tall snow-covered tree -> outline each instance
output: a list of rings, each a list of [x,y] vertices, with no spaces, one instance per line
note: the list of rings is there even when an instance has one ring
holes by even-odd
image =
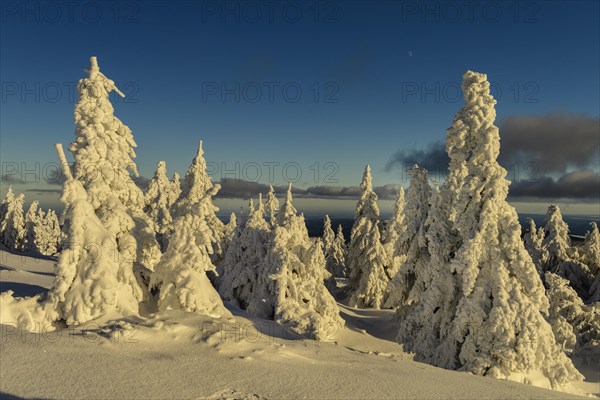
[[[542,242],[542,246],[545,258],[543,267],[545,272],[550,271],[570,281],[571,286],[577,291],[582,298],[586,298],[590,289],[594,278],[588,266],[578,260],[577,249],[571,246],[568,226],[563,219],[560,209],[557,205],[550,205],[546,215],[546,222],[544,228],[544,238]]]
[[[405,222],[405,196],[404,189],[400,186],[394,206],[392,217],[387,222],[383,237],[383,243],[389,265],[386,268],[386,272],[390,279],[394,277],[400,266],[404,261],[406,254],[403,250],[402,246],[398,243],[399,238],[403,235],[403,231],[406,229]]]
[[[131,130],[114,115],[114,110],[109,98],[110,92],[115,91],[120,95],[124,96],[110,79],[100,72],[96,57],[90,57],[91,67],[85,70],[89,75],[78,82],[79,97],[74,111],[75,123],[75,139],[69,147],[75,159],[75,177],[82,182],[98,217],[111,234],[115,235],[120,255],[121,276],[126,277],[132,285],[137,286],[135,279],[131,280],[133,274],[129,272],[135,263],[151,269],[161,255],[150,220],[143,212],[144,198],[142,191],[134,182],[130,174],[138,176],[137,168],[134,161],[136,144]]]
[[[425,263],[429,262],[430,256],[428,252],[426,236],[426,222],[430,206],[432,192],[428,180],[428,171],[415,165],[411,171],[412,175],[406,198],[404,209],[404,227],[396,241],[395,249],[392,251],[396,262],[401,261],[398,270],[386,288],[385,308],[392,308],[399,307],[406,302],[410,303],[421,295],[424,288],[420,286],[414,287],[417,280],[416,275],[420,273]]]
[[[372,188],[371,166],[367,165],[364,172],[361,186],[361,195],[355,210],[355,219],[352,229],[347,260],[350,281],[351,293],[349,305],[353,307],[369,307],[378,308],[382,305],[385,288],[389,280],[385,268],[389,265],[386,253],[381,241],[380,214],[376,195]]]
[[[75,159],[74,170],[76,179],[82,183],[96,214],[110,234],[114,236],[117,244],[119,269],[117,276],[119,280],[129,285],[140,301],[147,297],[147,292],[142,290],[140,284],[145,287],[146,283],[141,278],[141,272],[151,270],[160,257],[160,251],[150,219],[143,213],[144,199],[142,191],[135,183],[130,174],[138,175],[134,159],[136,145],[131,130],[116,117],[109,96],[113,90],[122,95],[112,80],[101,74],[96,57],[90,57],[91,67],[85,70],[89,75],[78,82],[79,97],[74,111],[75,125],[75,139],[69,147]],[[134,269],[138,271],[137,278]]]
[[[202,141],[201,141],[196,155],[186,173],[181,188],[181,193],[178,199],[174,205],[172,215],[175,217],[186,213],[190,206],[197,203],[200,199],[205,198],[206,194],[211,191],[214,186],[207,172]],[[225,227],[222,221],[217,217],[216,213],[219,209],[213,204],[210,196],[205,199],[210,200],[210,204],[208,204],[204,216],[214,242],[211,257],[212,262],[216,265],[221,262],[223,255],[223,249],[224,233]]]
[[[173,220],[169,210],[171,198],[173,197],[172,190],[172,184],[169,180],[166,174],[166,163],[159,160],[155,174],[149,183],[145,193],[145,205],[144,210],[153,222],[153,227],[157,233],[163,233],[168,225]]]
[[[150,288],[159,288],[159,295],[158,304],[160,310],[182,310],[190,312],[195,312],[214,317],[221,317],[229,314],[217,292],[207,276],[207,272],[216,270],[210,257],[213,251],[214,235],[208,224],[208,217],[214,210],[211,198],[220,190],[220,185],[216,184],[202,194],[198,192],[193,203],[190,197],[185,203],[180,205],[177,216],[172,224],[173,232],[169,240],[167,249],[156,266],[150,282]]]
[[[272,229],[276,225],[277,217],[277,213],[279,209],[279,202],[276,196],[275,197],[275,192],[273,186],[269,184],[269,190],[267,196],[266,205],[265,205],[269,223]]]
[[[448,131],[447,148],[451,161],[448,179],[434,201],[430,216],[438,214],[441,200],[450,206],[446,222],[440,220],[442,228],[431,218],[427,235],[430,245],[431,263],[439,265],[425,270],[431,277],[417,306],[401,316],[399,337],[406,350],[415,352],[417,358],[442,367],[465,370],[479,375],[506,378],[521,374],[542,373],[554,387],[582,378],[556,342],[553,331],[545,318],[548,312],[548,301],[540,278],[520,238],[521,229],[516,212],[506,201],[509,182],[505,179],[506,170],[497,163],[500,145],[498,128],[494,124],[496,102],[490,94],[490,86],[485,75],[469,71],[464,74],[462,86],[465,102]],[[451,251],[439,258],[440,241],[442,249]],[[454,241],[447,234],[453,230],[456,234]]]
[[[49,300],[58,312],[57,318],[65,320],[68,325],[76,325],[84,323],[114,310],[118,310],[124,314],[136,314],[138,310],[138,300],[141,296],[140,289],[129,284],[124,279],[119,279],[120,265],[116,256],[117,244],[114,237],[99,219],[82,183],[71,175],[61,146],[56,145],[66,178],[61,199],[65,207],[63,213],[65,238],[56,271],[56,277],[53,285],[49,292]]]
[[[249,217],[240,233],[239,237],[232,240],[223,262],[223,271],[220,281],[219,292],[224,299],[233,303],[245,310],[258,290],[257,283],[259,270],[265,261],[271,229],[264,217],[265,209],[262,200],[259,196],[258,206],[254,209],[253,201],[249,206]]]

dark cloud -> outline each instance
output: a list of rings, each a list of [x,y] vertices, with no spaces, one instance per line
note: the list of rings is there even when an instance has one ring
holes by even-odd
[[[431,172],[438,171],[446,171],[449,163],[449,158],[446,152],[444,143],[439,140],[428,145],[426,149],[402,149],[397,151],[386,164],[385,169],[388,172],[395,168],[398,168],[404,170],[412,167],[415,163]]]
[[[52,193],[56,194],[60,194],[62,193],[62,189],[26,189],[23,191],[39,194]]]
[[[61,187],[66,180],[66,178],[63,172],[59,169],[48,176],[44,178],[45,182],[51,185],[61,185]]]
[[[562,198],[585,199],[596,199],[600,198],[600,176],[597,172],[587,169],[566,173],[556,180],[545,176],[539,179],[532,181],[524,181],[514,182],[510,185],[509,192],[509,197],[526,197],[551,199]]]
[[[13,174],[3,174],[1,178],[2,183],[11,184],[21,184],[25,183],[20,179],[16,178]]]
[[[506,118],[500,125],[501,146],[500,161],[503,165],[508,166],[515,163],[525,163],[533,165],[540,174],[564,173],[571,168],[585,168],[593,165],[598,166],[600,154],[600,119],[588,117],[584,115],[566,115],[553,114],[542,116],[517,116]]]
[[[238,179],[224,178],[219,182],[221,188],[217,194],[217,197],[226,198],[238,198],[245,199],[257,197],[259,193],[266,195],[269,190],[269,186],[266,184]],[[278,186],[274,185],[274,190],[276,194],[283,194],[287,192],[288,186]],[[305,195],[306,191],[292,186],[292,193],[296,195]]]
[[[552,114],[544,116],[519,116],[506,118],[500,125],[501,149],[498,162],[509,171],[508,178],[513,181],[511,185],[511,197],[570,198],[598,198],[598,174],[588,168],[600,165],[600,120],[582,115],[564,115]],[[396,152],[387,163],[385,169],[389,171],[396,168],[404,170],[415,163],[429,170],[432,176],[439,176],[443,177],[449,162],[444,143],[439,140],[430,144],[424,149],[403,149]],[[557,179],[553,179],[547,175],[563,174]],[[579,169],[566,174],[566,171],[574,168]]]
[[[501,149],[498,162],[510,170],[517,163],[523,167],[532,168],[539,174],[543,176],[555,173],[565,173],[568,169],[598,166],[600,162],[600,120],[582,115],[551,115],[542,116],[518,116],[506,118],[500,125]],[[443,141],[437,141],[429,144],[425,149],[401,149],[392,156],[386,165],[386,172],[395,168],[404,168],[415,163],[429,170],[434,171],[447,168],[449,161]]]
[[[221,188],[216,197],[227,198],[240,198],[244,199],[257,197],[260,192],[265,196],[269,189],[267,184],[236,179],[231,179],[225,178],[220,181]],[[361,189],[357,186],[315,186],[303,189],[292,186],[293,196],[307,198],[358,198]],[[392,184],[388,184],[383,186],[374,187],[374,190],[380,199],[395,199],[399,189],[399,185]],[[287,185],[274,186],[275,193],[281,195],[287,193]]]
[[[383,186],[374,187],[374,190],[377,194],[380,199],[389,200],[391,200],[396,199],[400,186],[401,185],[391,184],[387,184]]]
[[[307,192],[314,197],[357,197],[360,193],[360,188],[357,186],[351,186],[347,187],[341,186],[315,186],[307,188]]]

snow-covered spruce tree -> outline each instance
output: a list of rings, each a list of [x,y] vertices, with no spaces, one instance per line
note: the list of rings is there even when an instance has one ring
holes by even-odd
[[[39,203],[37,200],[32,202],[25,216],[25,239],[22,244],[22,250],[28,252],[38,253],[38,235],[43,234],[41,227],[44,217],[43,211],[39,207]]]
[[[6,238],[5,236],[8,225],[8,221],[9,211],[13,205],[15,198],[13,190],[12,185],[10,185],[4,198],[0,204],[0,243],[7,247],[11,247],[6,244]]]
[[[569,235],[569,227],[563,219],[559,206],[553,204],[549,206],[546,215],[544,230],[544,236],[542,242],[543,247],[548,251],[548,258],[546,261],[545,269],[550,270],[554,268],[564,260],[570,259],[574,255],[574,250],[571,246],[571,241]]]
[[[8,211],[8,204],[14,200],[14,195],[12,187],[12,185],[9,185],[7,192],[4,198],[0,204],[0,226],[2,226],[2,224]],[[0,231],[0,235],[2,235],[4,231]]]
[[[40,208],[38,217],[42,223],[36,227],[36,243],[38,252],[44,255],[53,255],[59,252],[61,248],[62,238],[62,234],[58,218],[54,210],[50,209],[45,213]]]
[[[265,259],[259,266],[257,286],[247,309],[252,315],[273,320],[284,325],[297,334],[317,340],[325,340],[342,327],[344,323],[340,316],[336,302],[326,288],[324,282],[329,275],[325,268],[325,261],[320,242],[310,240],[303,216],[298,215],[292,203],[291,183],[285,201],[278,213],[278,225],[271,234]]]
[[[11,204],[14,200],[14,193],[11,185],[8,186],[7,192],[4,198],[0,204],[0,242],[2,242],[2,238],[4,235],[5,223],[9,208],[9,204]]]
[[[14,195],[12,191],[12,187],[9,187],[3,204],[4,214],[1,223],[0,231],[2,235],[0,238],[2,244],[3,244],[8,248],[14,250],[21,250],[25,240],[26,233],[25,228],[24,203],[25,199],[24,194]]]
[[[212,190],[213,186],[211,179],[206,170],[206,162],[203,156],[204,153],[201,141],[196,155],[186,173],[181,188],[181,193],[173,208],[172,214],[174,218],[180,215],[186,214],[190,206],[196,203]],[[211,259],[214,265],[218,265],[223,258],[224,234],[225,227],[222,221],[217,217],[216,213],[219,209],[212,202],[210,196],[206,199],[211,201],[204,215],[206,219],[206,223],[210,230],[213,241],[213,251],[211,255]]]
[[[242,208],[240,211],[240,218],[235,217],[236,223],[235,228],[227,238],[227,247],[222,262],[217,267],[217,277],[215,281],[218,291],[220,291],[225,273],[226,270],[229,274],[234,267],[242,258],[244,249],[242,249],[241,236],[248,220]],[[248,209],[253,209],[253,202],[250,198]],[[226,227],[226,231],[228,231],[230,227]],[[231,216],[235,215],[233,212]],[[232,222],[230,217],[230,223]]]
[[[112,90],[123,96],[114,83],[100,72],[96,57],[91,57],[91,67],[85,71],[90,75],[78,82],[79,97],[74,111],[76,140],[71,143],[69,148],[75,159],[75,178],[83,184],[89,199],[98,217],[111,235],[115,237],[118,249],[119,267],[118,279],[130,285],[140,301],[144,295],[133,272],[134,265],[140,269],[152,269],[160,256],[160,251],[150,219],[143,213],[144,199],[142,191],[134,182],[130,174],[138,175],[134,161],[136,144],[130,129],[114,116],[114,110],[110,102],[109,95]]]
[[[171,187],[169,201],[169,208],[171,209],[172,207],[176,202],[178,200],[181,193],[181,186],[180,177],[179,173],[175,172],[170,182],[171,183]]]
[[[265,205],[269,223],[272,229],[276,225],[277,217],[277,213],[279,209],[279,202],[276,196],[275,197],[275,192],[273,186],[269,184],[269,190],[267,196],[266,205]]]
[[[402,251],[404,246],[398,243],[399,237],[403,235],[403,231],[406,229],[405,222],[405,196],[404,189],[400,186],[394,206],[392,217],[387,221],[383,237],[383,243],[389,265],[386,268],[386,272],[390,279],[394,277],[405,257],[406,253]]]
[[[334,270],[334,276],[342,278],[346,277],[347,273],[346,268],[347,246],[343,232],[343,228],[341,224],[338,227],[333,246],[330,256],[331,263],[335,265]]]
[[[451,271],[450,261],[460,244],[460,237],[453,225],[456,215],[456,204],[467,174],[466,160],[470,151],[463,121],[458,121],[447,130],[446,151],[450,159],[447,179],[441,188],[434,186],[430,202],[431,206],[425,224],[427,248],[431,260],[422,264],[410,295],[410,300],[402,307],[398,308],[400,327],[397,339],[407,351],[414,352],[418,360],[448,368],[454,368],[455,364],[453,356],[448,362],[441,362],[440,352],[444,350],[442,346],[450,331],[450,326],[460,294],[460,283],[455,271]]]
[[[61,199],[65,207],[63,213],[65,238],[56,271],[56,277],[53,285],[49,292],[49,300],[54,306],[57,312],[56,318],[65,320],[68,325],[82,324],[116,309],[124,314],[134,314],[138,311],[139,287],[135,288],[138,292],[134,292],[134,287],[119,277],[121,270],[116,253],[118,249],[114,236],[99,219],[93,206],[89,201],[90,197],[80,181],[72,176],[60,145],[56,145],[66,178]]]
[[[447,256],[451,264],[443,266],[451,273],[436,274],[421,297],[417,318],[410,314],[401,321],[400,339],[408,339],[406,325],[413,329],[415,324],[421,324],[417,337],[405,343],[406,350],[416,352],[416,357],[442,367],[465,370],[480,375],[505,378],[518,374],[542,373],[554,387],[582,378],[556,342],[551,328],[544,318],[548,311],[548,301],[540,278],[520,238],[521,229],[516,212],[506,201],[509,182],[505,179],[506,170],[497,163],[500,145],[498,128],[494,124],[496,114],[486,75],[467,71],[464,76],[462,88],[466,103],[456,116],[448,132],[449,154],[452,162],[453,154],[464,161],[459,164],[462,185],[454,188],[445,184],[441,193],[456,189],[448,196],[454,200],[449,220],[457,233],[458,249]],[[435,314],[441,311],[447,312],[441,324]],[[429,226],[428,237],[430,243],[437,239]],[[448,307],[438,301],[445,298],[454,302]],[[436,249],[429,246],[433,264]],[[437,206],[435,202],[431,212],[437,213]],[[451,164],[450,179],[456,165]],[[440,297],[440,288],[447,292]],[[461,148],[453,147],[460,142]]]
[[[524,236],[524,241],[525,247],[533,261],[540,276],[543,277],[544,275],[544,264],[547,257],[546,253],[542,246],[542,242],[544,238],[544,233],[543,228],[537,229],[536,225],[533,219],[530,218],[528,232]]]
[[[334,276],[336,275],[336,271],[339,266],[334,253],[336,251],[335,246],[336,242],[335,241],[336,237],[331,225],[331,221],[328,215],[325,215],[324,220],[324,228],[322,238],[321,238],[323,250],[326,262],[326,269]]]
[[[584,305],[583,301],[569,285],[569,281],[551,272],[546,272],[545,277],[547,289],[547,295],[550,305],[548,319],[554,331],[557,343],[562,346],[565,351],[570,353],[584,347],[590,343],[598,343],[600,340],[600,308],[598,307]]]
[[[233,303],[241,308],[246,309],[258,290],[257,283],[259,270],[265,261],[271,231],[269,225],[264,217],[265,209],[261,196],[259,197],[258,205],[255,210],[252,201],[249,206],[249,217],[241,231],[239,239],[233,239],[224,260],[223,271],[220,281],[219,292],[224,299]]]
[[[238,226],[237,219],[235,212],[231,212],[229,220],[224,229],[225,242],[227,246],[228,246],[231,241]],[[224,250],[226,254],[227,248],[224,249]]]
[[[584,242],[580,249],[580,257],[583,263],[587,265],[591,273],[596,276],[600,274],[600,234],[596,222],[590,222],[591,230],[586,233]]]
[[[349,302],[350,307],[367,307],[380,308],[383,302],[384,291],[389,279],[384,268],[389,265],[385,250],[381,241],[379,213],[377,202],[377,196],[373,190],[370,166],[366,165],[361,186],[361,196],[357,204],[355,212],[355,221],[352,228],[347,260],[349,273],[351,296]]]
[[[412,175],[406,197],[404,209],[404,228],[396,241],[396,245],[393,253],[396,260],[400,260],[400,255],[404,255],[396,273],[386,288],[385,308],[396,308],[406,303],[410,303],[419,298],[424,288],[420,286],[414,287],[418,275],[425,264],[431,261],[427,246],[426,233],[426,222],[430,206],[432,191],[429,184],[428,171],[415,165],[411,171]]]
[[[219,184],[212,186],[203,194],[194,197],[195,201],[188,201],[178,209],[178,215],[172,223],[172,233],[169,240],[167,249],[156,266],[150,282],[150,287],[159,289],[158,305],[160,310],[182,310],[190,312],[195,312],[214,317],[221,317],[229,314],[217,292],[207,277],[207,272],[216,270],[210,259],[215,239],[207,221],[210,213],[214,212],[212,198],[220,188]]]
[[[463,170],[464,156],[455,149],[461,148],[461,136],[456,132],[449,129],[446,146],[450,159],[449,175],[441,189],[434,185],[431,200],[431,207],[425,223],[427,250],[430,256],[429,263],[425,259],[418,273],[409,299],[397,311],[400,324],[397,339],[407,351],[414,352],[417,360],[448,368],[455,368],[454,363],[444,364],[439,358],[439,353],[443,350],[442,346],[448,335],[460,293],[457,274],[450,269],[449,263],[458,246],[458,235],[453,228],[452,219],[457,196],[454,191],[461,187],[460,183],[464,178]]]
[[[241,230],[238,229],[238,225],[236,213],[232,212],[229,219],[228,223],[224,225],[224,233],[223,246],[222,250],[223,252],[223,257],[221,263],[215,267],[217,267],[216,272],[211,280],[216,286],[217,290],[219,289],[221,280],[220,277],[223,271],[223,267],[226,255],[232,242],[235,238],[241,234]]]
[[[330,217],[327,215],[325,215],[324,220],[322,240],[323,244],[324,252],[327,253],[328,249],[330,249],[333,245],[335,238],[335,233],[332,228]]]
[[[144,210],[153,223],[154,230],[158,233],[163,233],[166,229],[167,225],[173,220],[169,210],[171,200],[173,196],[172,192],[172,185],[166,174],[166,163],[163,161],[158,161],[156,172],[150,181],[144,194],[145,198],[145,205]]]
[[[594,278],[588,266],[580,262],[578,259],[577,249],[571,246],[568,226],[563,219],[560,209],[557,205],[550,205],[546,215],[546,222],[544,228],[544,238],[542,242],[542,247],[545,258],[543,268],[545,272],[550,271],[570,281],[571,285],[583,299],[587,298],[591,286]]]

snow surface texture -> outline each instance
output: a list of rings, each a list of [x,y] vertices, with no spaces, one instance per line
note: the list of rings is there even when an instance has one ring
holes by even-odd
[[[468,71],[463,78],[464,107],[459,111],[447,133],[447,151],[451,159],[449,177],[435,197],[430,215],[428,233],[431,261],[421,273],[425,290],[413,307],[401,315],[398,339],[408,351],[416,352],[416,358],[441,367],[464,370],[498,378],[509,378],[516,374],[525,375],[542,374],[554,388],[582,378],[555,340],[551,327],[545,319],[548,311],[548,300],[538,273],[520,238],[521,229],[516,212],[506,201],[508,190],[506,172],[496,161],[500,146],[498,128],[494,126],[496,102],[491,95],[486,75]]]
[[[229,307],[234,316],[216,320],[206,316],[178,311],[165,311],[139,318],[126,318],[111,314],[78,327],[39,334],[17,332],[13,325],[1,325],[0,397],[94,399],[108,398],[153,399],[177,398],[186,399],[295,399],[299,398],[346,399],[575,399],[577,395],[558,392],[510,381],[500,381],[442,369],[414,361],[395,340],[394,312],[390,310],[353,309],[341,306],[342,315],[346,322],[345,328],[333,333],[323,342],[303,340],[276,323],[256,318],[233,307]],[[0,261],[12,270],[0,271],[0,285],[19,280],[48,288],[52,285],[53,262],[0,251]],[[571,392],[599,394],[600,375],[592,370],[590,381],[570,388]]]

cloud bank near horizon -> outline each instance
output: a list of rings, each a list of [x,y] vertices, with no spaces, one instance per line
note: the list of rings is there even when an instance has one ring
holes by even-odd
[[[600,199],[600,176],[597,170],[600,168],[600,119],[582,115],[550,114],[542,116],[515,116],[504,119],[499,125],[501,142],[499,161],[508,171],[508,179],[512,181],[509,192],[509,197],[545,199],[569,198],[574,199]],[[445,150],[445,142],[437,141],[429,144],[423,149],[401,149],[392,155],[385,166],[385,170],[405,169],[414,164],[418,164],[437,176],[444,175],[447,170],[449,159]]]

